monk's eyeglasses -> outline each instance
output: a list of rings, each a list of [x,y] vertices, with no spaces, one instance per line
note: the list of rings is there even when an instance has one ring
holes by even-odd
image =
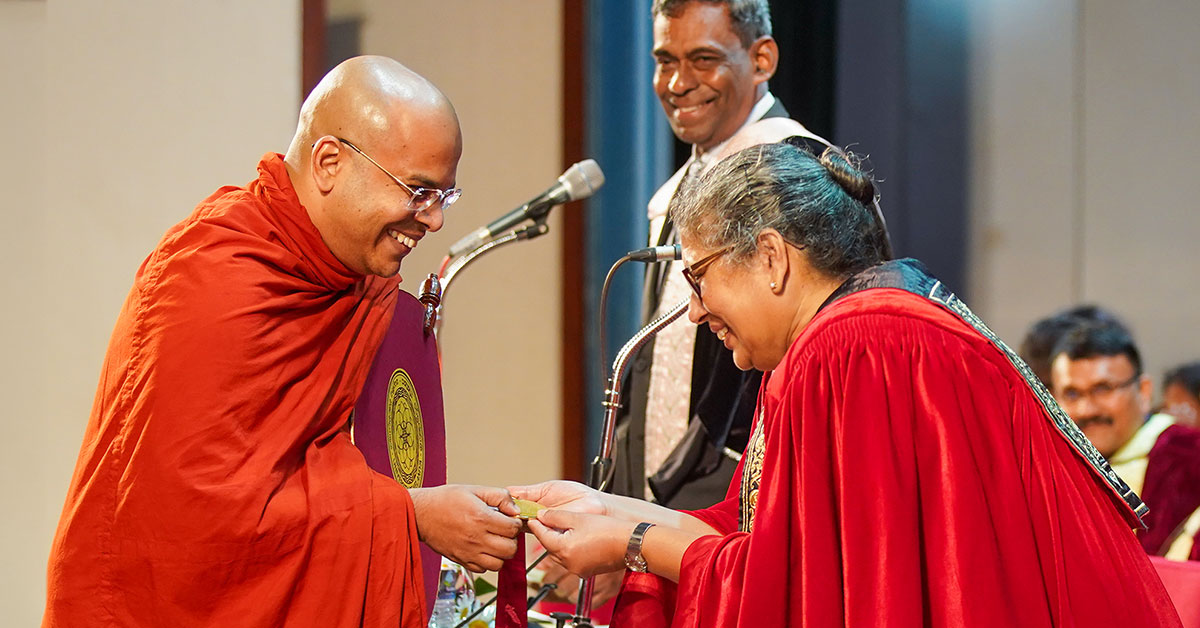
[[[463,190],[456,188],[443,190],[435,188],[419,187],[412,187],[405,183],[398,177],[390,172],[350,141],[339,137],[338,141],[344,144],[365,158],[376,167],[383,172],[410,195],[408,208],[419,212],[431,208],[440,203],[440,208],[446,211],[461,195]]]
[[[686,265],[682,270],[683,275],[698,298],[702,299],[700,280],[706,272],[709,266],[723,256],[734,250],[734,245],[729,245],[699,260],[690,266]]]

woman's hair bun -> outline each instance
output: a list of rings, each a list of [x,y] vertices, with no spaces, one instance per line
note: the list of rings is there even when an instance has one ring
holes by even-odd
[[[833,147],[829,147],[824,150],[819,157],[819,161],[831,175],[834,181],[850,196],[864,206],[869,206],[875,201],[876,191],[872,178],[861,170],[855,160],[845,152]]]

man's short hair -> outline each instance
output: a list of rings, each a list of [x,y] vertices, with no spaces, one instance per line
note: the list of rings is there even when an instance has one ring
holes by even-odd
[[[1120,324],[1103,321],[1085,321],[1068,330],[1058,342],[1051,354],[1051,362],[1060,355],[1064,355],[1071,360],[1089,359],[1103,357],[1125,356],[1131,363],[1137,376],[1142,375],[1142,363],[1140,354],[1130,333]]]
[[[1038,378],[1048,387],[1050,386],[1050,364],[1053,357],[1052,353],[1063,335],[1075,326],[1088,321],[1103,321],[1117,325],[1128,331],[1128,327],[1113,313],[1099,306],[1091,304],[1083,304],[1066,309],[1033,323],[1019,346],[1018,353],[1030,367]]]
[[[1173,384],[1176,384],[1182,387],[1193,396],[1200,398],[1200,361],[1180,365],[1166,372],[1163,382],[1163,389]]]
[[[716,5],[724,5],[728,10],[732,26],[743,46],[748,49],[752,43],[761,37],[772,35],[772,29],[770,12],[767,0],[654,0],[652,7],[652,18],[664,15],[671,18],[678,17],[686,6],[694,2]]]

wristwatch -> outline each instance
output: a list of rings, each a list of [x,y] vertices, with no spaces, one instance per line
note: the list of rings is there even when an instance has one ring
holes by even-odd
[[[630,570],[634,572],[643,573],[647,572],[647,564],[642,553],[642,544],[646,531],[655,524],[647,522],[641,522],[635,528],[628,542],[626,553],[624,558],[625,566]]]

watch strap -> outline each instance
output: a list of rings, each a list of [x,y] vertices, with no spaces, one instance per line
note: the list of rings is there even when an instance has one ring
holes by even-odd
[[[625,557],[625,565],[629,570],[640,573],[645,573],[647,570],[647,565],[644,557],[642,553],[642,544],[646,531],[655,524],[647,522],[641,522],[634,529],[628,542]]]

